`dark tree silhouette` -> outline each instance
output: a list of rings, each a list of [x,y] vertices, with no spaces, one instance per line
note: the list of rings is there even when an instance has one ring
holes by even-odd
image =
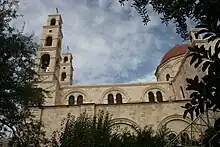
[[[148,147],[161,147],[168,143],[168,135],[171,133],[170,130],[165,127],[163,127],[156,132],[154,132],[152,128],[147,126],[141,130],[137,130],[137,132],[133,133],[128,130],[116,127],[112,123],[112,116],[107,112],[101,111],[95,116],[90,116],[85,113],[81,114],[78,118],[73,117],[75,116],[70,115],[63,121],[61,129],[54,132],[54,135],[52,141],[52,145],[55,147],[69,147],[74,146],[79,147],[77,146],[84,147],[128,147],[126,146],[133,147],[139,147],[143,146]],[[175,147],[175,142],[174,144],[169,147]]]
[[[208,44],[208,48],[203,45],[200,47],[196,45],[189,47],[190,53],[187,57],[192,57],[190,63],[191,65],[194,64],[194,67],[197,68],[201,65],[202,65],[202,71],[207,73],[206,75],[202,77],[196,76],[192,79],[187,78],[186,80],[187,82],[187,86],[186,90],[187,90],[191,91],[190,98],[190,102],[186,104],[183,108],[185,108],[184,115],[184,119],[189,113],[191,117],[192,120],[194,118],[194,114],[197,116],[202,113],[211,109],[215,112],[220,110],[220,67],[219,69],[220,61],[220,46],[219,48],[220,41],[220,37],[207,29],[201,29],[198,33],[194,34],[197,36],[203,34],[202,40],[203,39],[207,40]],[[220,118],[218,118],[215,122],[215,123],[213,127],[214,133],[211,134],[207,132],[208,133],[208,137],[206,137],[206,140],[202,143],[208,146],[209,140],[207,139],[210,139],[215,135],[217,135],[212,142],[213,147],[214,146],[219,146],[218,141],[216,141],[216,139],[218,140],[220,128]]]
[[[43,102],[44,97],[43,90],[36,87],[35,83],[36,79],[35,80],[36,74],[34,70],[34,66],[35,66],[33,57],[38,47],[34,40],[34,36],[32,35],[25,34],[21,31],[15,28],[10,26],[12,20],[18,17],[17,11],[18,1],[16,0],[2,0],[0,3],[0,65],[0,133],[0,138],[7,137],[10,132],[12,135],[10,143],[16,146],[21,147],[33,145],[38,146],[47,140],[41,135],[45,134],[38,128],[41,126],[41,123],[34,120],[28,108],[29,105],[34,106],[40,106]]]
[[[183,38],[187,38],[188,34],[187,30],[188,28],[187,22],[189,19],[195,22],[196,25],[199,25],[209,29],[209,30],[218,34],[220,33],[220,29],[218,25],[218,22],[220,18],[220,1],[216,0],[174,0],[176,1],[168,0],[130,0],[132,2],[131,6],[135,9],[136,9],[142,18],[142,22],[146,25],[150,20],[150,16],[148,15],[148,11],[149,7],[152,7],[154,11],[160,15],[161,17],[161,22],[167,25],[171,22],[173,22],[176,26],[176,32],[182,36]],[[119,0],[120,4],[124,5],[125,2],[129,0]]]

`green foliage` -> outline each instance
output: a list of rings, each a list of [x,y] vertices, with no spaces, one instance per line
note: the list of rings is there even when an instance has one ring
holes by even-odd
[[[75,121],[75,117],[70,115],[67,118],[64,122],[67,122],[64,124],[63,122],[62,127],[63,133],[62,131],[60,135],[57,131],[54,133],[53,142],[55,147],[57,145],[56,144],[54,140],[55,139],[57,134],[60,136],[59,143],[61,147],[68,147],[73,145],[78,146],[90,146],[88,147],[102,146],[108,144],[110,144],[110,135],[112,131],[111,126],[110,128],[111,122],[110,124],[111,117],[107,112],[106,116],[102,110],[98,115],[98,117],[90,117],[85,113],[81,114]]]
[[[33,120],[28,120],[30,121],[24,121],[23,124],[16,125],[16,131],[12,137],[9,141],[9,145],[11,146],[22,147],[27,146],[25,147],[31,146],[36,147],[40,147],[40,145],[45,144],[43,145],[49,144],[49,140],[46,138],[45,137],[45,132],[40,129],[42,126],[43,128],[43,124],[40,123],[42,122],[38,122]]]
[[[74,116],[68,115],[67,119],[64,120],[60,131],[55,131],[53,136],[52,143],[54,147],[71,147],[75,146],[78,147],[119,147],[160,147],[165,145],[168,141],[168,134],[171,132],[167,128],[163,127],[160,131],[155,133],[150,127],[146,127],[142,130],[139,130],[133,133],[129,130],[116,127],[112,122],[112,118],[108,113],[104,113],[104,111],[100,111],[98,115],[94,117],[89,116],[85,113],[81,114],[80,117],[76,118]]]
[[[187,113],[191,113],[191,117],[193,120],[193,112],[195,112],[197,117],[201,112],[202,114],[205,110],[212,109],[215,111],[220,109],[220,98],[219,100],[220,92],[220,68],[219,70],[220,60],[219,56],[220,50],[219,45],[220,41],[216,35],[212,33],[208,33],[207,29],[201,29],[201,31],[199,31],[197,35],[205,33],[207,34],[203,36],[204,39],[208,38],[208,43],[211,44],[215,41],[215,46],[210,46],[209,48],[205,48],[203,44],[200,48],[198,45],[193,46],[188,49],[192,52],[187,56],[192,57],[190,62],[191,66],[193,63],[195,68],[196,68],[200,65],[202,66],[202,70],[203,72],[207,71],[207,74],[205,76],[201,77],[200,81],[198,76],[196,76],[192,79],[187,78],[186,80],[188,84],[186,89],[192,91],[190,96],[191,100],[190,102],[185,105],[186,110],[184,114],[184,117],[186,117]]]
[[[207,129],[206,128],[204,135],[201,136],[202,143],[204,146],[205,147],[209,147],[211,142],[212,147],[218,147],[220,146],[219,141],[219,137],[220,137],[219,135],[215,137],[216,133],[217,133],[215,129],[211,127]]]
[[[18,8],[18,0],[1,0],[0,3],[0,56],[0,94],[0,137],[8,137],[8,135],[12,135],[12,139],[11,143],[16,143],[16,146],[28,146],[28,142],[32,144],[39,145],[39,142],[45,140],[41,137],[42,133],[39,128],[40,123],[33,120],[28,109],[28,105],[36,106],[40,106],[43,102],[44,95],[42,89],[36,87],[35,83],[36,81],[36,74],[34,70],[35,63],[34,62],[34,58],[38,46],[35,41],[33,35],[24,34],[23,32],[10,25],[12,20],[17,18],[19,15],[17,14]]]
[[[208,73],[199,79],[200,78],[196,75],[193,79],[186,78],[187,83],[187,87],[186,90],[187,90],[191,91],[190,98],[190,102],[186,104],[183,108],[185,108],[184,115],[183,114],[184,119],[189,113],[191,117],[192,120],[194,118],[194,114],[198,115],[203,113],[207,110],[212,109],[215,111],[220,110],[220,67],[219,69],[220,61],[220,46],[219,48],[220,40],[219,35],[217,35],[207,29],[202,29],[195,35],[197,36],[202,34],[204,39],[208,40],[208,45],[211,47],[205,47],[204,45],[200,46],[196,45],[189,47],[190,53],[187,57],[192,57],[190,63],[190,65],[194,65],[195,68],[198,68],[200,64],[202,68],[202,71]],[[209,128],[206,132],[206,136],[203,136],[203,140],[204,139],[202,143],[207,146],[209,146],[209,142],[212,137],[218,132],[220,131],[220,118],[218,118],[215,122],[214,128]],[[212,140],[212,145],[219,146],[217,142],[219,135],[218,135]],[[211,134],[209,133],[212,132]]]
[[[187,29],[189,29],[187,23],[188,19],[193,20],[199,28],[200,27],[207,28],[213,32],[217,34],[219,34],[220,33],[220,29],[218,25],[217,25],[220,18],[220,1],[218,0],[174,0],[176,1],[170,0],[131,0],[132,2],[131,6],[135,8],[138,12],[142,18],[143,22],[146,26],[150,19],[148,13],[148,8],[152,6],[153,10],[161,16],[161,21],[167,25],[170,22],[174,22],[176,26],[176,32],[182,36],[180,37],[187,38],[188,34]],[[119,2],[123,5],[127,0],[119,0]]]

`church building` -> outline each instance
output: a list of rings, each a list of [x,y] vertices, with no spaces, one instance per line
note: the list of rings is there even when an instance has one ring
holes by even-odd
[[[48,136],[52,135],[53,131],[60,129],[61,121],[66,118],[68,113],[78,117],[81,113],[85,112],[89,115],[95,116],[100,110],[108,111],[108,112],[113,115],[113,121],[114,125],[118,125],[123,127],[127,127],[134,130],[141,128],[147,125],[156,130],[160,129],[164,125],[171,129],[173,133],[172,135],[177,135],[180,131],[192,122],[189,118],[183,119],[183,115],[184,109],[180,107],[183,106],[187,103],[189,97],[189,93],[186,89],[186,78],[192,78],[196,75],[203,75],[200,68],[196,69],[189,64],[190,58],[186,58],[189,44],[194,43],[203,43],[200,39],[196,39],[193,31],[190,32],[193,42],[189,42],[185,44],[179,44],[175,45],[170,49],[166,53],[161,60],[160,64],[156,68],[155,75],[158,81],[152,82],[126,83],[85,85],[75,85],[72,80],[74,77],[74,69],[72,65],[72,54],[68,52],[64,53],[62,51],[62,41],[63,37],[62,28],[63,21],[61,15],[57,13],[58,14],[49,15],[46,24],[43,28],[41,39],[40,46],[36,54],[36,61],[37,65],[36,70],[40,77],[38,84],[38,86],[50,92],[45,101],[43,108],[33,108],[36,118],[43,122]]]

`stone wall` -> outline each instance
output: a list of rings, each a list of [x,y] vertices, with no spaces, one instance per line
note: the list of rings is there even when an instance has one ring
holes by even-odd
[[[171,131],[178,133],[181,129],[186,127],[190,123],[189,119],[182,119],[183,109],[180,107],[186,103],[186,101],[174,101],[176,102],[171,102],[153,103],[155,104],[149,103],[130,103],[117,105],[95,104],[87,104],[75,106],[49,106],[45,107],[41,110],[37,108],[33,111],[37,117],[37,119],[41,120],[44,124],[47,131],[47,136],[51,136],[54,130],[60,130],[62,120],[67,117],[68,112],[76,117],[78,117],[81,113],[85,112],[92,116],[96,114],[101,110],[107,111],[113,115],[114,122],[117,124],[123,123],[123,124],[128,126],[134,125],[139,128],[143,128],[146,125],[153,127],[156,130],[163,125],[166,124],[173,130]]]
[[[159,91],[162,93],[164,101],[168,101],[174,97],[173,89],[170,83],[171,82],[153,82],[151,83],[145,83],[125,84],[104,85],[78,85],[62,86],[60,92],[61,92],[60,96],[60,100],[63,105],[68,105],[68,99],[70,95],[74,95],[76,97],[79,95],[83,95],[84,99],[84,103],[86,103],[107,104],[107,95],[109,94],[113,94],[114,96],[118,93],[122,93],[123,103],[140,102],[147,102],[149,101],[148,96],[148,92],[153,92],[155,96],[155,100],[156,98],[156,92]]]
[[[174,57],[170,59],[164,63],[159,65],[157,68],[157,70],[155,74],[157,78],[157,81],[167,81],[166,76],[168,73],[170,76],[170,80],[174,78],[179,70],[179,68],[181,64],[184,57],[184,55],[179,55],[181,56]]]

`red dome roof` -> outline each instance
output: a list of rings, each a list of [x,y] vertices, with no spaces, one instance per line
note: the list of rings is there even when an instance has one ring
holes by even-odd
[[[188,46],[190,45],[186,44],[178,45],[180,44],[177,45],[169,50],[163,57],[160,63],[161,64],[162,64],[171,58],[181,55],[186,54],[187,50],[188,52]]]

